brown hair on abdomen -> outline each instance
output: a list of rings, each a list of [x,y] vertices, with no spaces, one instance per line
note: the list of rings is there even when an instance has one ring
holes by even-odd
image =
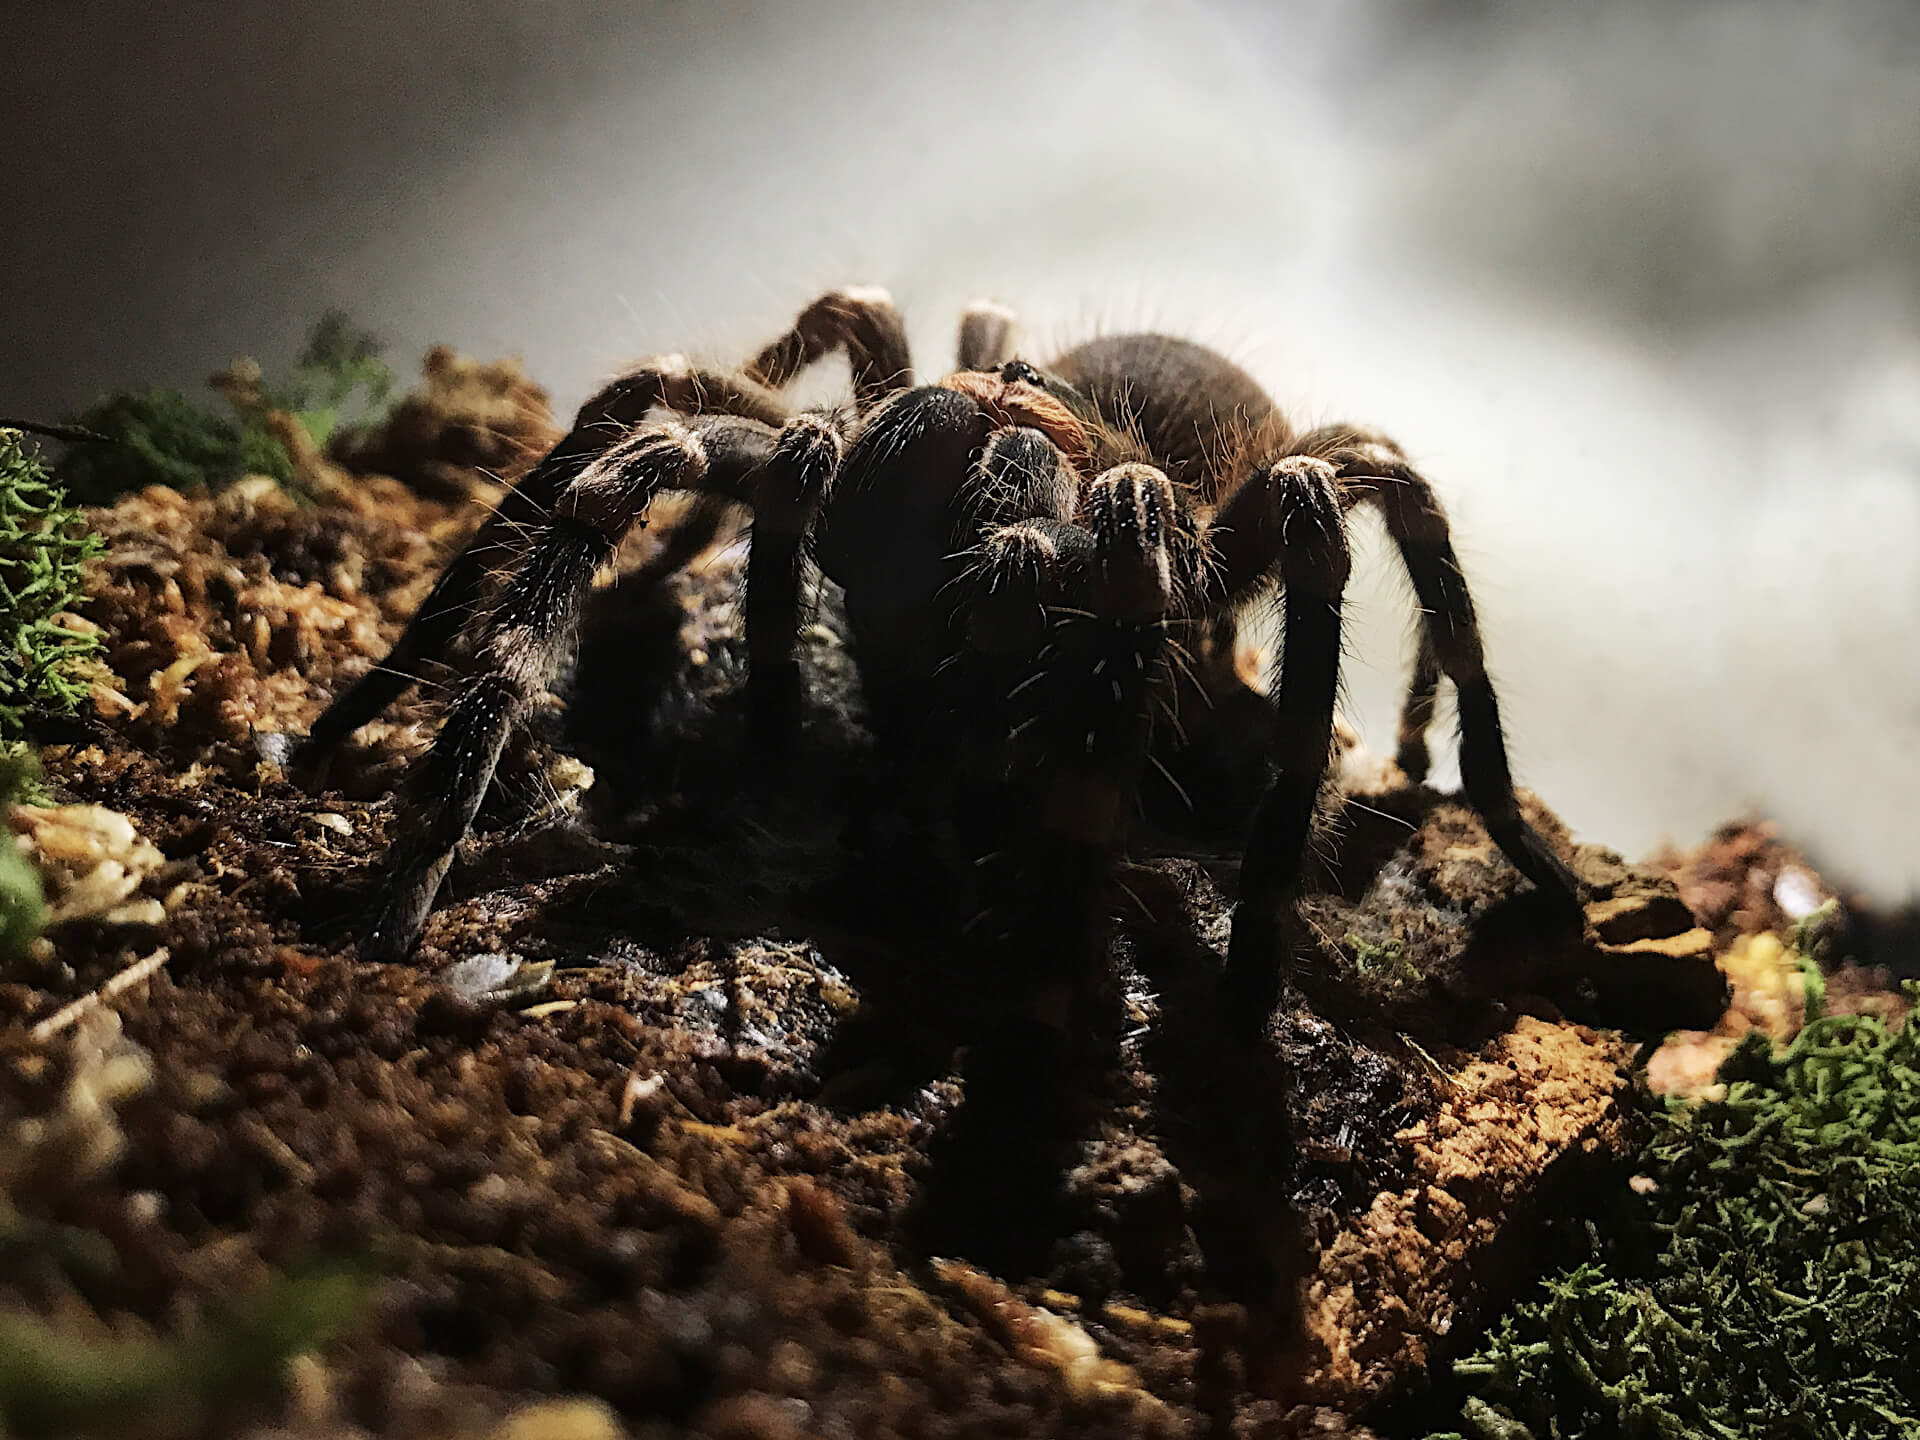
[[[1091,399],[1108,425],[1139,434],[1176,483],[1193,486],[1207,505],[1219,499],[1214,492],[1222,477],[1221,459],[1242,450],[1253,431],[1275,446],[1285,437],[1272,432],[1287,429],[1272,399],[1250,375],[1225,357],[1195,342],[1160,334],[1140,333],[1097,338],[1075,347],[1052,361],[1047,368]]]

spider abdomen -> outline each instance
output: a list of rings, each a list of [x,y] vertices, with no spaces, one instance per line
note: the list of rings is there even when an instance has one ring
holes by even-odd
[[[1216,500],[1222,457],[1239,450],[1253,431],[1271,429],[1279,420],[1278,408],[1257,381],[1233,361],[1198,343],[1153,332],[1100,337],[1072,348],[1051,362],[1049,369],[1089,398],[1109,425],[1137,433],[1152,456],[1177,484],[1193,486],[1207,504]]]

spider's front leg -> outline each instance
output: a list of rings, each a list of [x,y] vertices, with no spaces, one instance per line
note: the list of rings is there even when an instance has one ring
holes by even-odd
[[[971,493],[978,517],[996,511],[1032,517],[985,524],[962,587],[961,615],[971,669],[987,683],[976,713],[999,743],[1001,786],[979,840],[992,852],[982,863],[985,935],[1016,946],[1021,973],[1042,986],[1098,952],[1113,866],[1131,829],[1168,661],[1169,626],[1194,578],[1198,530],[1184,498],[1157,468],[1135,462],[1112,467],[1086,485],[1084,495],[1059,495],[1055,475],[1071,475],[1049,440],[1031,431],[1001,431],[982,460],[1006,462],[1001,476],[979,475]]]
[[[809,515],[840,457],[839,435],[829,420],[801,415],[777,432],[758,421],[735,418],[644,425],[601,455],[566,486],[490,617],[471,673],[461,682],[434,744],[410,781],[380,915],[363,948],[368,957],[396,961],[412,950],[453,857],[485,797],[506,742],[547,688],[572,647],[582,604],[596,576],[659,492],[697,489],[749,502],[761,494],[794,497],[785,510],[770,500],[769,510]]]
[[[1082,518],[1091,537],[1078,613],[1070,607],[1055,624],[1040,660],[1042,727],[1054,772],[1049,788],[1047,827],[1111,855],[1121,851],[1132,820],[1155,719],[1154,706],[1167,659],[1170,623],[1197,577],[1198,537],[1193,513],[1163,471],[1145,464],[1129,463],[1110,468],[1091,483],[1082,503]]]
[[[1166,663],[1169,620],[1196,579],[1199,537],[1191,509],[1161,470],[1132,462],[1107,469],[1087,486],[1075,520],[1067,520],[1074,498],[1059,495],[1058,477],[1069,474],[1050,442],[1032,431],[997,434],[985,460],[1018,458],[1010,480],[976,486],[976,495],[999,496],[997,509],[1029,517],[986,526],[969,572],[963,608],[969,648],[1024,672],[1012,695],[1006,720],[1020,739],[1013,764],[1033,787],[1043,831],[1104,860],[1121,849],[1129,827],[1154,720],[1154,696]]]
[[[806,307],[786,333],[760,351],[741,373],[694,365],[683,356],[669,355],[645,362],[607,385],[580,408],[570,432],[516,483],[475,536],[449,564],[388,655],[339,695],[314,723],[294,759],[295,778],[309,789],[320,787],[337,747],[423,677],[429,663],[446,660],[459,634],[481,600],[490,571],[522,554],[528,536],[541,533],[566,488],[616,442],[657,408],[689,416],[728,415],[778,428],[791,416],[790,408],[777,392],[808,366],[836,351],[847,354],[862,410],[913,383],[904,322],[885,290],[852,287],[828,293]],[[697,517],[688,547],[712,514]]]
[[[1350,569],[1349,547],[1335,470],[1323,461],[1294,456],[1259,470],[1225,501],[1209,533],[1214,560],[1205,597],[1213,609],[1230,606],[1276,572],[1283,588],[1284,641],[1270,744],[1274,772],[1252,818],[1242,864],[1239,899],[1233,917],[1227,972],[1228,991],[1236,1012],[1252,1024],[1263,1024],[1278,997],[1279,979],[1295,938],[1299,883],[1330,761],[1341,654],[1342,603]]]
[[[987,441],[960,497],[959,536],[970,562],[962,583],[964,627],[969,648],[981,656],[1026,659],[1037,653],[1044,641],[1050,611],[1082,598],[1094,546],[1093,535],[1071,521],[1078,503],[1078,482],[1056,446],[1042,433],[1028,426],[997,430]]]
[[[482,600],[491,570],[522,555],[530,536],[542,534],[562,496],[580,476],[655,408],[740,416],[774,427],[784,422],[789,410],[776,394],[749,378],[691,366],[682,357],[669,356],[644,363],[606,386],[581,406],[571,430],[513,486],[465,547],[448,564],[390,652],[339,695],[315,721],[295,755],[294,777],[309,789],[320,787],[337,747],[426,675],[429,664],[446,661],[460,632]]]

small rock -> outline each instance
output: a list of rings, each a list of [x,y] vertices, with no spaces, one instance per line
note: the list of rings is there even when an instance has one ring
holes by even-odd
[[[528,962],[508,954],[490,953],[470,957],[455,963],[442,972],[439,978],[455,998],[474,1006],[525,1003],[543,991],[551,981],[555,966],[551,961]]]
[[[1675,892],[1669,890],[1664,893],[1626,895],[1592,903],[1586,907],[1587,920],[1600,940],[1608,944],[1621,944],[1676,935],[1694,930],[1696,922],[1691,911]]]
[[[602,1401],[584,1398],[568,1398],[537,1403],[516,1411],[493,1432],[492,1440],[623,1440],[625,1433],[611,1409]]]

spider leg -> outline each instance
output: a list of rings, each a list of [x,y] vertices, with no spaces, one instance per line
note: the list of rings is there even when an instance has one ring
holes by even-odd
[[[883,288],[849,287],[827,293],[805,307],[789,331],[762,349],[745,367],[747,377],[777,390],[785,387],[800,371],[835,350],[844,350],[850,362],[857,405],[863,411],[893,393],[913,386],[912,366],[904,322],[890,295]]]
[[[1015,943],[1036,978],[1089,955],[1100,933],[1114,857],[1126,844],[1155,719],[1155,693],[1165,671],[1169,618],[1192,577],[1190,561],[1198,551],[1194,516],[1162,471],[1130,462],[1105,471],[1088,484],[1077,522],[1044,517],[993,528],[964,587],[968,645],[975,667],[1003,687],[973,709],[980,721],[1005,735],[1004,775],[989,823],[977,833],[994,836],[988,906],[997,938]]]
[[[752,723],[763,739],[778,742],[792,736],[798,726],[801,680],[797,649],[808,535],[842,455],[843,441],[838,425],[826,417],[801,414],[787,423],[767,464],[754,477],[752,498],[754,525],[747,567],[744,622],[749,658],[747,686]]]
[[[1424,781],[1430,768],[1430,753],[1426,737],[1434,716],[1441,671],[1431,626],[1423,623],[1420,628],[1414,667],[1398,725],[1396,763],[1409,780],[1417,784]]]
[[[1033,520],[1066,520],[1072,517],[1079,502],[1079,480],[1057,447],[1043,432],[1029,426],[1013,426],[995,430],[988,438],[970,472],[961,500],[963,520],[981,528]]]
[[[1045,826],[1110,855],[1120,849],[1130,821],[1154,721],[1151,692],[1165,664],[1169,617],[1193,581],[1198,549],[1194,516],[1164,473],[1149,465],[1129,462],[1104,471],[1088,486],[1080,511],[1092,541],[1079,590],[1085,611],[1064,616],[1052,629],[1039,663],[1043,683],[1035,693],[1050,770]],[[1072,555],[1056,538],[1056,553]]]
[[[330,758],[347,736],[373,719],[425,674],[427,665],[445,658],[485,592],[488,575],[496,565],[511,562],[547,525],[559,497],[580,474],[653,409],[663,406],[689,414],[716,413],[740,416],[778,427],[790,413],[776,394],[748,378],[691,366],[682,356],[666,356],[644,363],[609,384],[582,406],[570,432],[512,488],[474,536],[446,567],[390,652],[337,697],[313,723],[295,761],[296,778],[309,789],[322,785]]]
[[[661,543],[659,551],[644,564],[625,577],[625,581],[644,591],[660,584],[679,573],[716,542],[732,508],[722,497],[702,495],[679,517]]]
[[[1087,577],[1094,559],[1095,543],[1091,533],[1070,522],[1043,518],[996,526],[982,539],[967,573],[963,609],[967,648],[982,656],[1031,659],[1047,641],[1052,612],[1084,602]]]
[[[525,556],[487,622],[475,667],[460,685],[433,746],[416,772],[394,850],[384,908],[363,949],[369,957],[396,961],[413,948],[458,844],[481,806],[506,741],[550,683],[571,647],[583,600],[597,575],[658,492],[692,488],[745,499],[756,476],[783,456],[800,464],[813,460],[814,423],[798,420],[779,436],[760,421],[716,416],[694,424],[652,423],[637,428],[575,475],[556,501],[552,516]]]
[[[945,652],[944,637],[957,601],[950,588],[965,564],[957,552],[967,548],[961,502],[974,458],[988,440],[994,425],[970,396],[932,384],[899,393],[868,414],[853,439],[813,535],[814,554],[823,572],[844,588],[850,625],[863,656],[870,703],[882,710],[891,708],[890,691],[931,673]]]
[[[1236,1010],[1254,1023],[1263,1023],[1277,998],[1282,964],[1291,950],[1291,931],[1297,920],[1298,885],[1328,771],[1341,656],[1341,611],[1351,560],[1337,481],[1332,466],[1307,457],[1289,457],[1257,472],[1230,497],[1216,517],[1214,584],[1230,595],[1256,584],[1262,555],[1281,582],[1285,629],[1270,745],[1274,773],[1253,815],[1242,863],[1239,898],[1233,917],[1226,980]]]
[[[1189,581],[1197,544],[1192,515],[1162,471],[1132,462],[1103,471],[1086,488],[1078,523],[1046,515],[990,528],[964,586],[963,610],[969,650],[1013,682],[1000,716],[1016,742],[1008,756],[1018,791],[1037,808],[1038,826],[1054,846],[1083,849],[1097,870],[1123,846],[1154,721],[1152,691],[1164,670],[1169,616]]]
[[[804,368],[838,347],[848,353],[862,409],[912,381],[903,321],[884,291],[847,289],[821,297],[805,309],[787,334],[763,349],[741,374],[695,366],[676,354],[648,361],[612,382],[582,406],[569,433],[516,484],[470,542],[447,566],[389,654],[340,694],[314,723],[295,760],[296,778],[309,789],[322,785],[330,759],[347,736],[369,722],[425,674],[425,665],[444,659],[482,596],[490,570],[522,553],[528,535],[541,530],[561,493],[598,456],[657,407],[691,416],[719,414],[749,418],[777,428],[791,412],[777,393]]]
[[[969,305],[962,318],[959,331],[957,359],[959,368],[965,370],[996,370],[1015,356],[1018,317],[1010,307],[982,298]]]
[[[1402,752],[1419,767],[1425,758],[1425,729],[1431,713],[1435,668],[1454,683],[1458,700],[1462,783],[1465,793],[1508,860],[1540,890],[1578,905],[1581,887],[1575,875],[1521,814],[1513,786],[1495,690],[1486,672],[1475,608],[1452,543],[1446,516],[1431,486],[1391,443],[1346,431],[1347,443],[1328,450],[1328,459],[1338,467],[1342,482],[1379,508],[1408,573],[1424,615],[1424,641],[1402,720]],[[1302,448],[1312,447],[1315,437],[1308,436]]]
[[[972,561],[965,578],[963,607],[968,646],[981,654],[1014,656],[1034,653],[1044,641],[1048,608],[1064,603],[1084,572],[1094,548],[1092,534],[1069,522],[1077,502],[1078,481],[1055,445],[1044,434],[1027,426],[996,430],[988,440],[962,494],[961,540],[973,539]]]

